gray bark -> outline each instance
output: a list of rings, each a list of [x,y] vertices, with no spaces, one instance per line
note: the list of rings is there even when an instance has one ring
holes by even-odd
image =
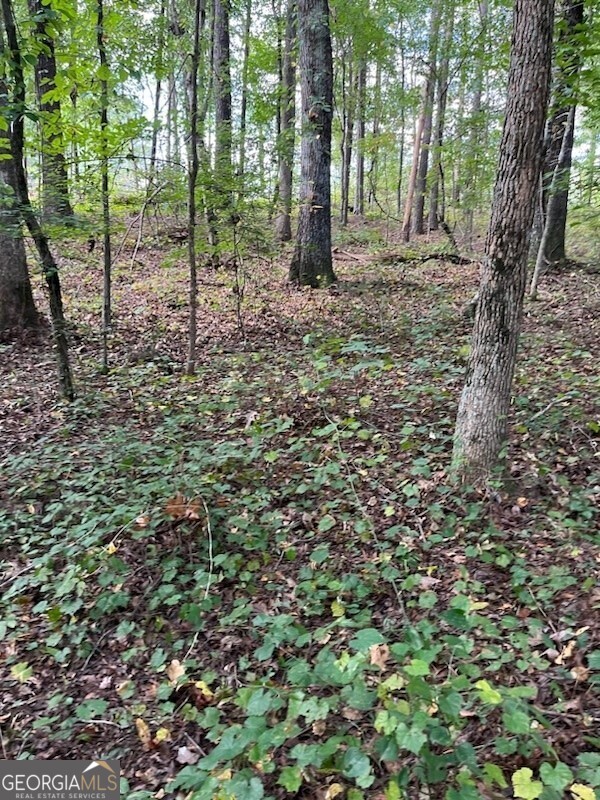
[[[279,213],[275,221],[275,227],[277,236],[280,241],[292,241],[291,219],[294,151],[295,139],[295,102],[296,80],[297,34],[297,17],[296,0],[288,0],[284,51],[282,69],[279,125],[280,129],[279,138],[279,160],[278,193]]]
[[[302,126],[300,204],[295,252],[290,267],[290,281],[295,284],[317,286],[335,281],[332,263],[331,240],[331,194],[330,183],[333,83],[332,49],[329,22],[328,0],[298,0],[298,15],[300,51],[299,61],[302,93]]]
[[[553,17],[553,2],[548,0],[515,0],[506,110],[491,217],[487,234],[478,302],[466,381],[460,401],[454,439],[453,470],[460,479],[472,482],[484,481],[495,465],[507,439],[507,423],[527,273],[527,257],[537,183],[541,162],[543,132],[549,92]]]

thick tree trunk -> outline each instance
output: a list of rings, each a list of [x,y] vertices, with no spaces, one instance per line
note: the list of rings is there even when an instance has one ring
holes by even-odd
[[[484,481],[495,465],[506,442],[508,416],[527,272],[527,256],[537,182],[541,161],[543,130],[548,101],[552,44],[553,4],[552,0],[516,0],[514,13],[506,112],[490,223],[488,228],[469,367],[459,406],[454,442],[453,470],[460,479],[472,482]]]
[[[296,284],[317,286],[335,281],[332,263],[331,242],[331,201],[330,180],[333,86],[332,51],[329,24],[329,10],[327,0],[298,0],[298,11],[300,51],[300,67],[302,94],[302,131],[300,205],[296,246],[290,269],[290,281]]]
[[[0,160],[0,340],[17,334],[24,329],[36,329],[39,325],[39,317],[34,303],[21,227],[21,218],[16,200],[17,190],[13,159],[10,155],[10,138],[7,131],[0,130],[0,152],[6,156]],[[4,110],[9,92],[6,85],[0,76],[0,116]],[[0,58],[4,57],[4,45],[3,34],[0,30]]]
[[[100,118],[101,186],[103,229],[103,297],[102,320],[103,356],[103,372],[108,372],[108,336],[112,321],[112,260],[110,218],[109,178],[108,135],[108,81],[106,75],[108,71],[108,65],[105,42],[104,17],[104,7],[103,0],[98,0],[97,9],[97,44],[101,69],[103,76],[100,80],[100,91],[101,99]]]
[[[200,59],[200,45],[201,33],[204,20],[204,0],[196,0],[194,10],[193,50],[192,55],[190,77],[191,82],[190,91],[190,120],[188,182],[188,253],[189,275],[189,311],[188,334],[188,354],[186,368],[186,374],[193,375],[196,367],[196,348],[198,289],[196,251],[196,187],[199,169],[198,104],[198,75]]]
[[[297,55],[297,17],[296,0],[288,0],[285,39],[282,68],[279,122],[280,132],[279,136],[278,193],[279,212],[275,222],[275,228],[278,239],[283,242],[292,240],[291,221],[295,124],[296,59]]]
[[[36,58],[35,71],[35,85],[40,117],[42,140],[41,154],[42,168],[42,202],[43,216],[45,220],[53,220],[73,216],[73,211],[69,199],[67,174],[61,125],[60,102],[56,99],[46,99],[46,94],[56,88],[56,78],[57,70],[55,54],[54,39],[49,30],[48,23],[50,7],[41,0],[29,0],[30,13],[35,22],[34,32],[39,50]]]
[[[25,85],[20,48],[11,0],[0,0],[8,47],[10,71],[13,85],[12,96],[10,100],[15,113],[12,125],[10,140],[15,179],[16,197],[22,217],[32,237],[39,255],[49,294],[50,312],[62,394],[66,399],[71,400],[75,397],[70,366],[58,266],[49,247],[48,239],[38,221],[31,207],[24,167],[24,133],[23,116],[25,108]]]
[[[534,232],[544,231],[544,246],[543,257],[546,263],[558,263],[565,260],[565,242],[570,174],[574,136],[577,87],[582,58],[579,38],[584,20],[584,0],[563,0],[561,11],[561,24],[557,45],[557,56],[558,66],[556,70],[553,103],[555,110],[548,124],[542,184],[542,197],[540,205],[542,220],[548,215],[553,215],[548,225],[539,220]]]

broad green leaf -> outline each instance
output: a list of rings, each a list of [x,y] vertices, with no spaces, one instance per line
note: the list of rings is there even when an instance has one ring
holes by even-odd
[[[404,723],[399,723],[396,729],[395,735],[398,746],[417,755],[427,740],[427,736],[422,731],[415,727],[409,727]]]
[[[25,683],[31,678],[33,674],[33,670],[31,666],[26,662],[21,662],[11,667],[10,671],[11,677],[21,683]]]
[[[303,781],[301,768],[294,766],[286,766],[281,771],[277,784],[283,786],[288,792],[295,793],[301,786]]]
[[[515,797],[524,800],[535,800],[542,794],[543,788],[543,784],[539,781],[532,780],[533,776],[532,770],[528,768],[522,768],[513,774],[511,780],[513,787]]]
[[[364,652],[368,651],[370,647],[376,644],[380,644],[385,643],[385,639],[380,632],[373,628],[367,628],[359,631],[349,642],[350,646],[357,651]]]
[[[491,705],[499,705],[502,701],[502,697],[500,693],[492,687],[487,680],[480,680],[475,683],[475,687],[478,691],[479,698],[484,703]]]
[[[540,765],[540,777],[544,784],[560,792],[569,784],[573,781],[573,774],[570,768],[562,762],[558,762],[553,766],[546,762]]]

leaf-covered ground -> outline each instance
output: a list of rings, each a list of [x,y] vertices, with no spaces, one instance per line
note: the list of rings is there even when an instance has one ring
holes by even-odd
[[[422,242],[407,251],[367,226],[355,226],[338,241],[336,268],[341,282],[328,291],[294,290],[286,284],[286,252],[274,255],[258,243],[219,272],[201,269],[199,363],[196,378],[184,377],[187,289],[184,257],[175,228],[145,242],[131,265],[132,240],[126,244],[116,270],[110,375],[99,374],[100,258],[73,241],[61,246],[66,307],[70,319],[78,399],[69,406],[56,399],[52,350],[47,341],[4,344],[1,352],[0,627],[3,679],[0,694],[2,757],[120,758],[124,795],[134,800],[176,796],[207,800],[408,798],[590,800],[600,783],[598,530],[600,398],[598,276],[580,268],[545,276],[540,301],[527,304],[512,416],[508,475],[484,494],[454,488],[446,478],[454,417],[468,353],[470,323],[461,312],[477,285],[477,266],[395,258],[441,251],[443,242]]]

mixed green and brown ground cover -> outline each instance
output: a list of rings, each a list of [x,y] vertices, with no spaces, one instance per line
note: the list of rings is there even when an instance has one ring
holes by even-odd
[[[174,249],[179,232],[165,225],[161,239],[142,245],[132,266],[130,241],[117,266],[111,373],[99,374],[100,259],[77,242],[61,245],[64,288],[79,395],[72,405],[57,400],[49,341],[2,345],[0,558],[1,735],[3,758],[119,757],[129,800],[193,796],[194,800],[282,798],[395,800],[399,798],[593,800],[600,783],[600,649],[598,576],[600,383],[598,337],[598,275],[580,266],[544,277],[540,301],[527,304],[512,416],[507,472],[484,493],[453,486],[447,476],[456,406],[468,355],[470,322],[461,312],[477,286],[477,266],[421,258],[444,247],[439,240],[405,248],[366,226],[353,226],[336,244],[338,284],[327,291],[294,290],[285,282],[289,254],[251,247],[244,259],[217,272],[201,270],[198,375],[185,378],[187,294],[185,252]]]

